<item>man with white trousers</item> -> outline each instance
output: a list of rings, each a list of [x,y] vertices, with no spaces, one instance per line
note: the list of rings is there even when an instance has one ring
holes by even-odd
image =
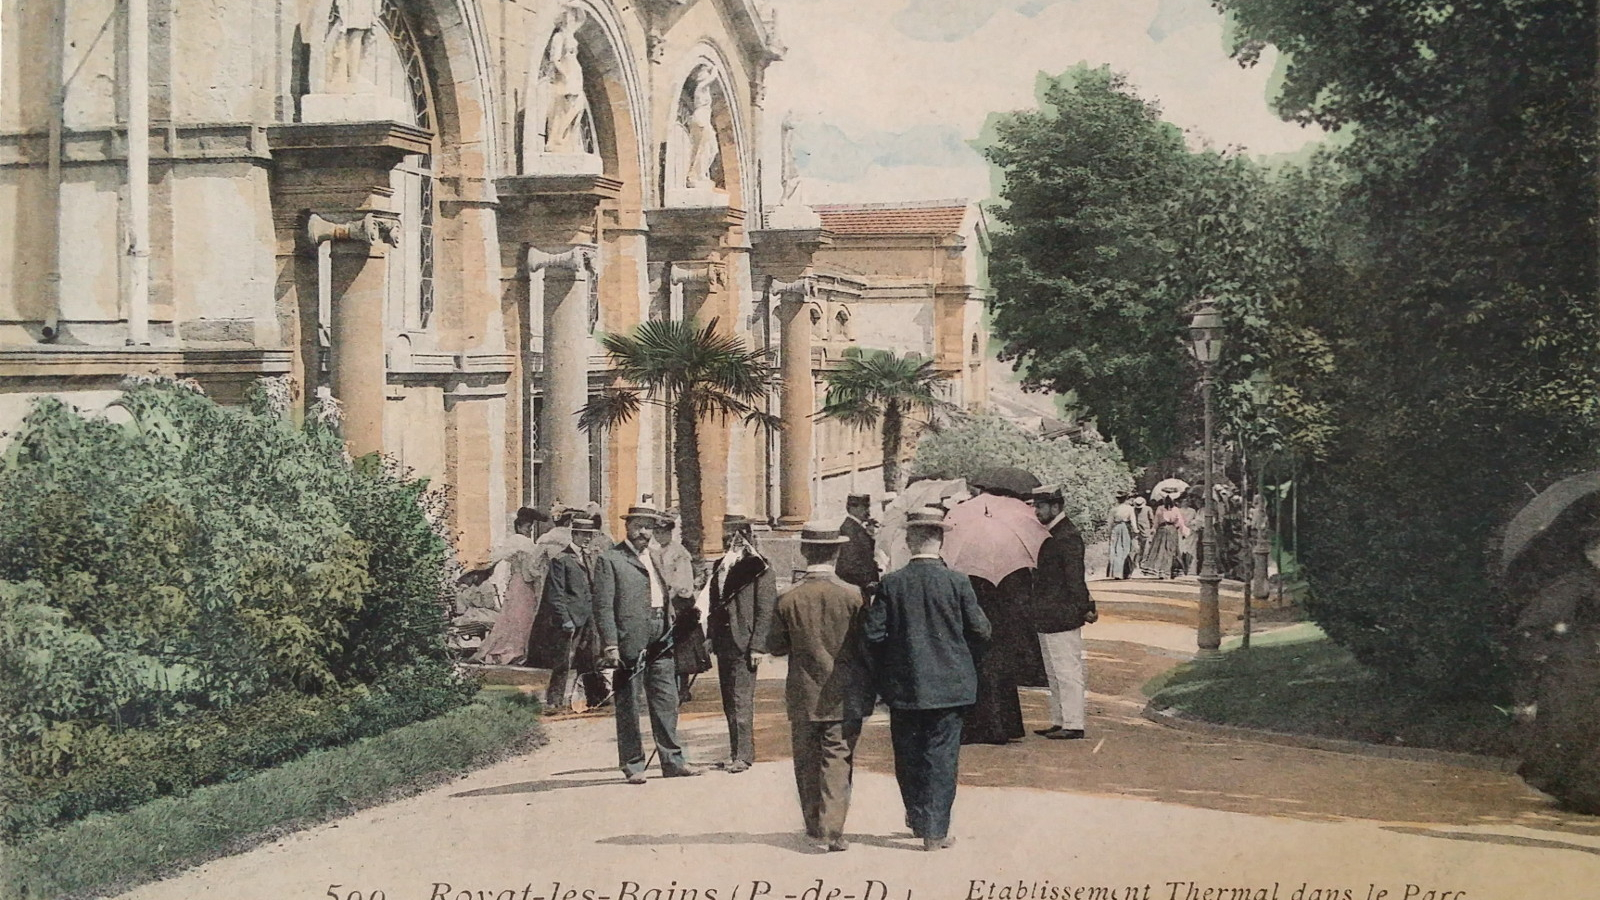
[[[1066,515],[1063,495],[1057,485],[1038,488],[1029,497],[1039,521],[1049,529],[1050,535],[1040,547],[1032,590],[1026,609],[1039,640],[1050,691],[1050,727],[1035,731],[1049,739],[1064,740],[1082,739],[1085,735],[1086,681],[1082,626],[1097,620],[1097,611],[1085,581],[1085,545],[1078,531]]]

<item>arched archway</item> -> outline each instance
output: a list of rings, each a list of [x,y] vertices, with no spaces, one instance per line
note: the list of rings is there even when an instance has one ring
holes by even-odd
[[[749,134],[728,61],[721,48],[709,42],[701,42],[684,58],[673,78],[669,82],[673,106],[667,138],[668,147],[663,174],[663,205],[670,207],[723,206],[745,209],[748,200]]]

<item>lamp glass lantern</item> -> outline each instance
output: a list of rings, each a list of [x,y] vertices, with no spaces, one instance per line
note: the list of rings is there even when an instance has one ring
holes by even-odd
[[[1195,357],[1202,365],[1209,366],[1220,357],[1223,343],[1223,318],[1214,301],[1207,299],[1203,301],[1190,322],[1190,336]]]

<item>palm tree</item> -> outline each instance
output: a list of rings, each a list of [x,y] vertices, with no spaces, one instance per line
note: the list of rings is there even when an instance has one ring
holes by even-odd
[[[640,324],[631,335],[605,334],[598,339],[612,360],[618,382],[589,401],[580,411],[579,426],[586,431],[605,430],[632,419],[645,404],[665,409],[673,428],[673,466],[683,517],[683,543],[693,554],[699,554],[704,533],[698,432],[701,421],[734,417],[763,429],[778,429],[782,421],[762,409],[774,371],[767,349],[748,350],[737,336],[716,333],[717,318],[702,326],[693,321],[651,321]]]
[[[935,386],[950,377],[950,373],[937,370],[933,362],[913,353],[903,357],[882,350],[863,353],[854,348],[845,352],[841,367],[825,374],[828,387],[821,417],[837,419],[860,429],[873,428],[882,419],[883,480],[885,491],[897,491],[900,485],[900,462],[906,415],[916,412],[931,413],[951,406],[935,395]]]

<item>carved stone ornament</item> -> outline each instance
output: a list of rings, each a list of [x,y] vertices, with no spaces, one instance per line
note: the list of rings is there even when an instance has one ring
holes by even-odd
[[[596,246],[587,244],[575,245],[564,251],[551,253],[530,246],[526,255],[529,273],[548,268],[560,268],[576,273],[584,271],[591,275],[597,275],[598,250]]]
[[[670,278],[673,284],[702,287],[708,290],[715,290],[724,288],[726,284],[726,268],[724,264],[713,262],[672,263]]]
[[[330,213],[310,213],[307,222],[307,234],[313,245],[329,241],[351,241],[370,245],[381,244],[398,247],[400,237],[399,218],[397,214],[384,211],[366,211],[348,214]]]
[[[769,289],[771,297],[778,303],[802,303],[815,299],[817,293],[815,276],[807,275],[790,282],[772,281]]]

